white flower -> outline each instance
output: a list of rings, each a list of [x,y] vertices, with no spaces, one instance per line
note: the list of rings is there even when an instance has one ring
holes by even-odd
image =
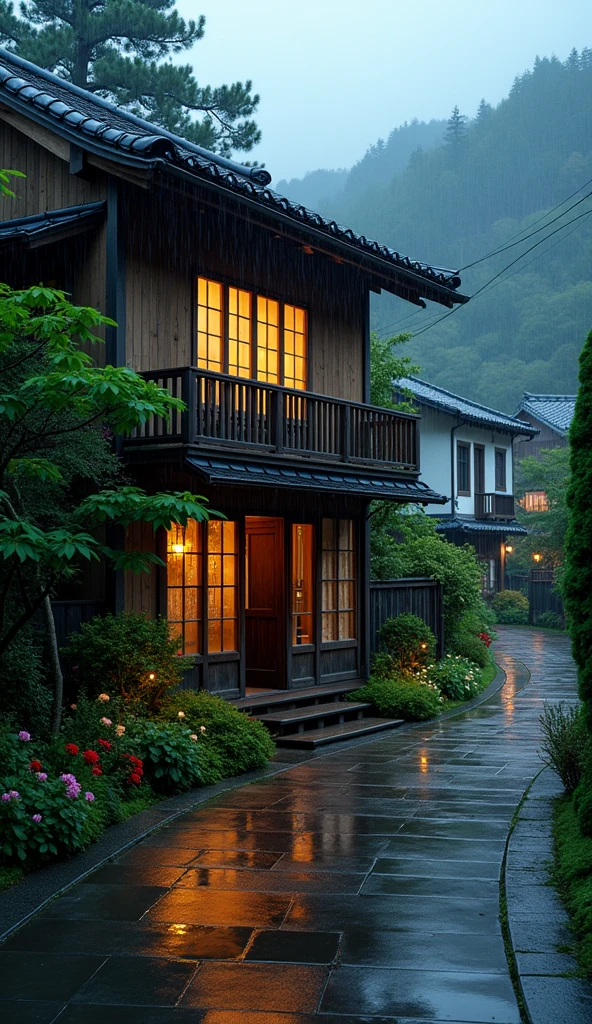
[[[203,725],[201,725],[200,728],[200,733],[204,734],[206,731],[206,727]]]
[[[111,699],[107,693],[102,693],[98,695],[98,700],[103,702],[107,702]]]
[[[194,733],[190,735],[190,739],[193,741],[197,741],[198,737],[197,734]]]
[[[185,714],[183,711],[179,711],[178,714],[178,718],[181,719],[185,718]]]

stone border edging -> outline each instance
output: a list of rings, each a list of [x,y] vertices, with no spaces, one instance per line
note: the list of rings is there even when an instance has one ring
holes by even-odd
[[[192,809],[224,793],[262,779],[280,774],[290,769],[295,763],[317,759],[332,753],[335,748],[331,745],[320,751],[294,751],[294,761],[277,765],[270,763],[267,768],[233,777],[216,784],[164,799],[122,823],[109,826],[98,841],[69,860],[52,863],[29,874],[22,881],[0,893],[0,943],[42,910],[54,899],[60,896],[95,870],[143,840],[152,832]],[[506,681],[505,671],[498,664],[496,674],[487,688],[470,701],[435,718],[420,722],[408,722],[398,728],[397,732],[429,727],[437,722],[457,717],[483,704],[502,689]],[[339,747],[353,747],[377,740],[379,733],[340,742]]]
[[[543,768],[527,789],[519,807],[518,816],[507,842],[504,879],[509,937],[514,956],[518,980],[529,1024],[589,1024],[592,1019],[592,985],[580,978],[572,976],[579,969],[575,958],[569,954],[558,952],[558,946],[574,944],[567,913],[555,891],[549,884],[548,862],[553,860],[552,801],[564,791],[560,781],[549,768]]]

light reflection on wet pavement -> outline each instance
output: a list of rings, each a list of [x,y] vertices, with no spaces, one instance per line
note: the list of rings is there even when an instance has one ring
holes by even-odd
[[[349,1024],[366,1021],[417,1024],[426,1021],[520,1023],[520,1018],[507,968],[499,921],[499,875],[509,824],[522,793],[540,767],[538,718],[544,701],[575,698],[575,674],[567,638],[559,634],[505,628],[496,646],[496,657],[508,676],[503,691],[480,706],[454,718],[305,756],[282,773],[228,793],[178,819],[77,885],[0,948],[1,1021],[73,1024],[170,1024],[184,1022],[213,1024]]]

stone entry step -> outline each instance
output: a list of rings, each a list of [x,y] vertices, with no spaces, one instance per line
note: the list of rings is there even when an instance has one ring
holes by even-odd
[[[311,706],[332,701],[340,701],[342,696],[361,687],[365,681],[361,679],[355,679],[345,682],[319,686],[308,687],[301,689],[285,690],[263,693],[259,695],[252,695],[230,702],[238,709],[254,717],[273,712],[276,708],[289,709],[294,709],[300,706]]]
[[[296,731],[301,732],[312,723],[318,727],[324,726],[328,720],[337,719],[331,724],[338,724],[350,719],[361,719],[363,712],[371,709],[373,705],[366,703],[336,700],[289,710],[277,710],[271,713],[255,715],[259,720],[268,726],[271,730],[278,729],[282,734]]]
[[[276,738],[276,742],[279,747],[288,747],[298,749],[314,749],[323,745],[351,739],[372,733],[395,728],[404,724],[403,720],[391,720],[379,718],[363,718],[361,719],[309,730],[305,732],[281,736]]]

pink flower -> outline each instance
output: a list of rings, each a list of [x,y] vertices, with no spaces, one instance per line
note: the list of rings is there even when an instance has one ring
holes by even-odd
[[[32,821],[36,823],[40,823],[42,820],[42,815],[37,813],[37,814],[32,815]]]
[[[27,742],[31,740],[31,736],[30,733],[24,730],[21,730],[18,734],[18,738],[22,741],[23,741]]]
[[[1,800],[5,802],[15,799],[16,800],[20,799],[20,795],[18,791],[12,790],[2,794]]]
[[[100,720],[102,724],[106,726],[106,727],[110,727],[112,725],[112,721],[106,717],[102,717]]]
[[[35,775],[39,781],[46,781],[48,776],[47,777],[47,773],[43,772],[39,772]]]
[[[3,793],[0,799],[4,802],[6,802],[10,800],[11,799],[9,794],[10,793],[6,792],[4,793]]]
[[[66,796],[72,799],[76,799],[80,793],[81,787],[80,783],[76,780],[75,776],[69,773],[66,773],[59,776],[66,785]]]
[[[91,802],[95,800],[95,797],[93,793],[89,791],[88,791],[86,792],[85,792],[84,796],[87,801]]]

